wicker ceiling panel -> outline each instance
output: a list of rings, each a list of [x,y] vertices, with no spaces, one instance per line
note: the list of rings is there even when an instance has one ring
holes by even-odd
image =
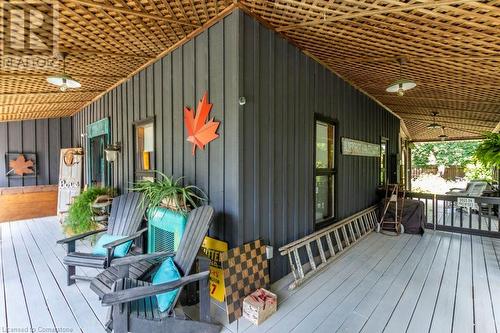
[[[283,0],[270,1],[260,0],[242,0],[242,4],[251,12],[306,52],[402,117],[413,139],[418,140],[436,139],[442,130],[427,130],[431,112],[439,112],[438,122],[445,126],[448,136],[458,138],[479,136],[482,132],[495,129],[500,121],[500,5],[500,1],[443,0],[439,1],[424,0],[420,1],[374,0],[359,1]],[[403,76],[416,82],[418,86],[401,97],[386,93],[385,88],[400,77],[398,58],[405,58],[405,63],[402,68]]]
[[[43,57],[50,60],[51,65],[43,67],[25,66],[2,66],[0,74],[0,121],[68,116],[78,111],[84,106],[156,58],[163,53],[189,39],[195,31],[200,31],[204,25],[227,13],[233,5],[231,1],[219,0],[35,0],[18,5],[13,2],[9,4],[2,2],[2,6],[8,6],[12,15],[3,17],[3,30],[11,33],[10,39],[16,41],[28,40],[28,30],[23,28],[24,19],[19,9],[27,9],[42,13],[43,22],[36,34],[40,39],[40,45],[50,44],[54,29],[49,23],[58,22],[59,32],[56,36],[58,50],[68,54],[66,58],[66,72],[80,82],[82,87],[76,90],[69,90],[63,93],[56,87],[46,82],[46,76],[62,73],[63,65],[62,59],[52,58],[52,50],[46,51],[23,49],[3,45],[3,56],[18,56]]]
[[[59,0],[57,9],[59,26],[58,46],[60,51],[69,53],[66,62],[67,72],[83,84],[81,89],[62,93],[45,82],[45,76],[62,71],[62,61],[56,61],[51,69],[43,70],[30,68],[20,69],[2,68],[0,79],[0,120],[24,119],[68,115],[78,111],[84,105],[111,88],[166,51],[190,38],[192,33],[237,6],[252,14],[329,68],[374,98],[404,119],[412,139],[434,139],[436,133],[425,128],[430,119],[430,112],[439,112],[438,120],[445,126],[450,137],[470,137],[499,127],[500,115],[500,1],[444,0],[356,0],[334,1],[312,0],[241,0],[234,5],[230,0]],[[403,76],[416,82],[418,86],[401,97],[385,93],[385,88],[401,76],[397,59],[402,57],[407,61],[403,67]],[[40,0],[31,5],[35,9],[50,14],[50,0]],[[20,39],[23,35],[19,19],[14,17],[9,22],[13,27],[12,34]],[[25,55],[30,53],[9,49],[10,54]],[[47,27],[42,39],[50,39],[50,31]]]

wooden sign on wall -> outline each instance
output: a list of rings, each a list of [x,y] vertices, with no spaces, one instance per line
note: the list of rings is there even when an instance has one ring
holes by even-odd
[[[342,137],[341,139],[342,155],[360,156],[375,157],[380,157],[380,144],[377,144],[356,140],[344,137]]]
[[[82,148],[68,148],[66,149],[61,149],[60,154],[59,180],[58,189],[58,196],[57,213],[60,217],[67,212],[74,196],[80,195],[81,187],[83,156]]]

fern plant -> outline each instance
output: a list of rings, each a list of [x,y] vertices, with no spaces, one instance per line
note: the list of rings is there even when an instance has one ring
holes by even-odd
[[[99,196],[105,195],[114,196],[116,192],[110,188],[90,187],[79,195],[75,197],[73,202],[68,210],[68,214],[63,224],[63,230],[68,235],[75,235],[94,230],[99,226],[93,219],[93,213],[91,205]]]
[[[162,206],[181,213],[185,215],[193,208],[197,207],[204,202],[207,201],[207,197],[203,191],[196,186],[192,185],[182,186],[183,177],[175,179],[164,174],[158,171],[154,171],[156,174],[155,180],[142,180],[133,184],[132,191],[140,192],[144,194],[144,200],[147,202],[148,208],[158,207]]]
[[[500,133],[485,133],[484,135],[485,139],[480,143],[475,152],[475,158],[479,161],[484,165],[490,167],[500,167]]]

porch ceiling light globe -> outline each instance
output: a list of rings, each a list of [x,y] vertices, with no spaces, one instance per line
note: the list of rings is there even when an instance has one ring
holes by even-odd
[[[56,75],[47,77],[47,82],[51,84],[55,85],[59,87],[61,91],[65,91],[69,88],[73,89],[80,88],[81,84],[77,81],[73,79],[70,75],[64,74],[58,74],[60,75]]]
[[[442,134],[437,137],[442,141],[445,141],[448,137],[446,134]]]
[[[412,81],[401,79],[403,80],[398,80],[394,82],[386,88],[386,91],[392,93],[396,93],[400,96],[403,96],[405,91],[409,90],[415,87],[416,87],[416,83]]]

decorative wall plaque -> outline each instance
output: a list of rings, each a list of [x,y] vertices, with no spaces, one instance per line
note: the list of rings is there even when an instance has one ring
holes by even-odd
[[[6,153],[5,158],[5,162],[6,166],[5,170],[7,170],[6,175],[8,177],[17,177],[36,176],[37,171],[36,168],[36,153]]]
[[[380,157],[380,144],[377,144],[361,141],[343,137],[341,138],[342,152],[343,155],[361,156],[376,157]]]
[[[191,109],[187,107],[184,108],[184,118],[185,124],[188,134],[187,140],[193,144],[192,153],[195,156],[196,147],[203,150],[205,145],[219,137],[220,136],[216,133],[220,122],[214,121],[214,117],[207,122],[208,116],[212,108],[213,104],[208,102],[208,92],[206,92],[200,101],[197,108],[196,113]]]

